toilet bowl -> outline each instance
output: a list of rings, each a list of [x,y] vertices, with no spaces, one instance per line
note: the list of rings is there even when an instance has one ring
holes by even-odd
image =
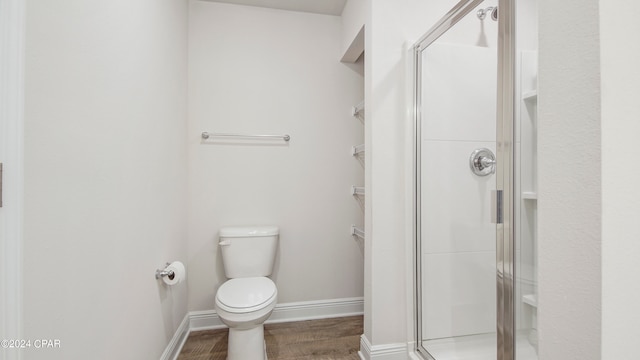
[[[215,309],[222,322],[229,327],[227,360],[267,360],[266,347],[264,341],[264,323],[270,316],[277,303],[277,289],[275,283],[267,276],[271,274],[274,262],[279,229],[273,226],[267,227],[244,227],[224,228],[220,230],[220,245],[226,275],[229,279],[218,288],[215,299]]]
[[[275,284],[268,277],[252,277],[227,280],[218,290],[215,302],[216,310],[220,318],[229,328],[228,360],[245,359],[258,360],[267,359],[264,341],[264,321],[268,319],[276,305],[277,299],[277,290]]]

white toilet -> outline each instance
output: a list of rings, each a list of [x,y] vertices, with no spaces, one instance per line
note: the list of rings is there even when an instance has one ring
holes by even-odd
[[[275,226],[254,226],[250,227],[232,227],[222,228],[219,233],[219,242],[226,276],[230,279],[222,284],[218,289],[215,300],[215,308],[221,320],[229,327],[228,348],[228,360],[260,360],[267,359],[264,338],[264,323],[270,316],[277,302],[277,289],[273,281],[267,277],[272,273],[278,241],[279,229]]]

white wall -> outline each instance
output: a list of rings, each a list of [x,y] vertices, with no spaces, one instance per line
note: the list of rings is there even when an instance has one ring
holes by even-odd
[[[538,115],[538,173],[539,295],[539,359],[600,359],[601,292],[602,176],[600,168],[601,161],[600,80],[598,1],[559,1],[540,0],[539,44]]]
[[[633,166],[635,137],[640,129],[634,116],[638,109],[635,86],[640,76],[637,67],[640,53],[635,45],[637,22],[633,21],[640,11],[636,3],[631,1],[593,1],[586,2],[557,2],[541,1],[539,102],[541,151],[540,160],[540,225],[540,359],[572,358],[591,359],[612,359],[633,358],[636,353],[633,320],[639,316],[634,300],[640,292],[633,275],[639,272],[637,258],[639,254],[637,222],[640,206],[637,184],[638,170]]]
[[[22,267],[22,213],[23,153],[22,149],[23,139],[22,127],[23,101],[23,83],[24,41],[23,35],[24,19],[24,4],[18,0],[2,0],[0,4],[0,82],[0,142],[0,161],[2,165],[2,205],[0,212],[0,317],[0,339],[21,339],[22,311],[22,295],[21,291]],[[5,360],[18,359],[19,350],[3,348],[0,351],[0,357]]]
[[[443,40],[431,45],[422,52],[421,60],[423,68],[421,109],[421,212],[422,326],[424,339],[437,339],[494,332],[496,324],[496,283],[495,278],[496,228],[491,219],[491,192],[496,189],[496,175],[476,176],[469,168],[469,156],[476,149],[487,148],[496,154],[496,86],[497,54],[496,47],[491,48],[447,43]],[[491,22],[484,25],[497,27],[497,23]],[[474,32],[468,32],[474,38],[478,38]],[[438,159],[436,167],[433,159]]]
[[[354,297],[363,295],[363,258],[360,245],[350,234],[350,224],[362,225],[363,208],[349,193],[351,185],[362,185],[363,168],[350,154],[350,148],[363,142],[363,124],[350,116],[350,107],[363,100],[362,76],[339,62],[341,54],[340,17],[207,2],[192,1],[190,5],[189,88],[189,256],[189,310],[210,310],[214,308],[215,292],[225,279],[221,257],[217,245],[219,228],[226,226],[274,224],[281,228],[279,253],[273,277],[278,287],[280,303]],[[201,142],[201,131],[228,133],[291,134],[291,142],[219,141]]]
[[[600,41],[602,109],[602,315],[602,360],[629,359],[637,357],[637,325],[629,319],[638,319],[640,311],[637,306],[637,300],[640,296],[640,282],[636,281],[640,268],[638,261],[640,257],[640,228],[637,223],[640,216],[640,190],[638,186],[640,168],[635,166],[637,154],[637,137],[640,132],[640,122],[637,115],[640,111],[640,104],[637,100],[637,87],[640,82],[640,50],[635,38],[640,31],[640,23],[636,20],[640,12],[640,5],[634,1],[622,0],[614,1],[599,1],[600,11]]]
[[[24,350],[22,359],[158,359],[186,313],[186,283],[169,289],[154,278],[155,270],[169,260],[186,260],[186,105],[187,3],[179,0],[159,0],[91,2],[79,1],[56,2],[28,0],[26,12],[25,152],[24,271],[24,338],[29,339],[60,339],[61,349]]]
[[[385,344],[402,343],[406,341],[405,297],[404,218],[405,214],[404,199],[404,128],[403,115],[404,77],[403,42],[400,26],[402,13],[396,11],[397,4],[381,1],[371,1],[369,18],[365,28],[365,95],[367,106],[365,140],[368,145],[365,164],[365,184],[370,195],[365,210],[365,230],[366,234],[365,251],[365,312],[364,335],[373,346]]]

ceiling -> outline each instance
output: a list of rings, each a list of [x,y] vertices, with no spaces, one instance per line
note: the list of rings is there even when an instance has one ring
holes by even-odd
[[[214,2],[253,6],[294,11],[340,16],[347,0],[205,0]]]

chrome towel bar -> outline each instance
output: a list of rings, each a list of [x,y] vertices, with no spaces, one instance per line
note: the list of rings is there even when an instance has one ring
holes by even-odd
[[[209,139],[213,137],[220,137],[243,138],[249,138],[272,139],[281,139],[288,142],[290,139],[290,135],[286,134],[280,135],[276,135],[254,134],[245,134],[223,133],[218,133],[202,132],[201,137],[205,140]]]

